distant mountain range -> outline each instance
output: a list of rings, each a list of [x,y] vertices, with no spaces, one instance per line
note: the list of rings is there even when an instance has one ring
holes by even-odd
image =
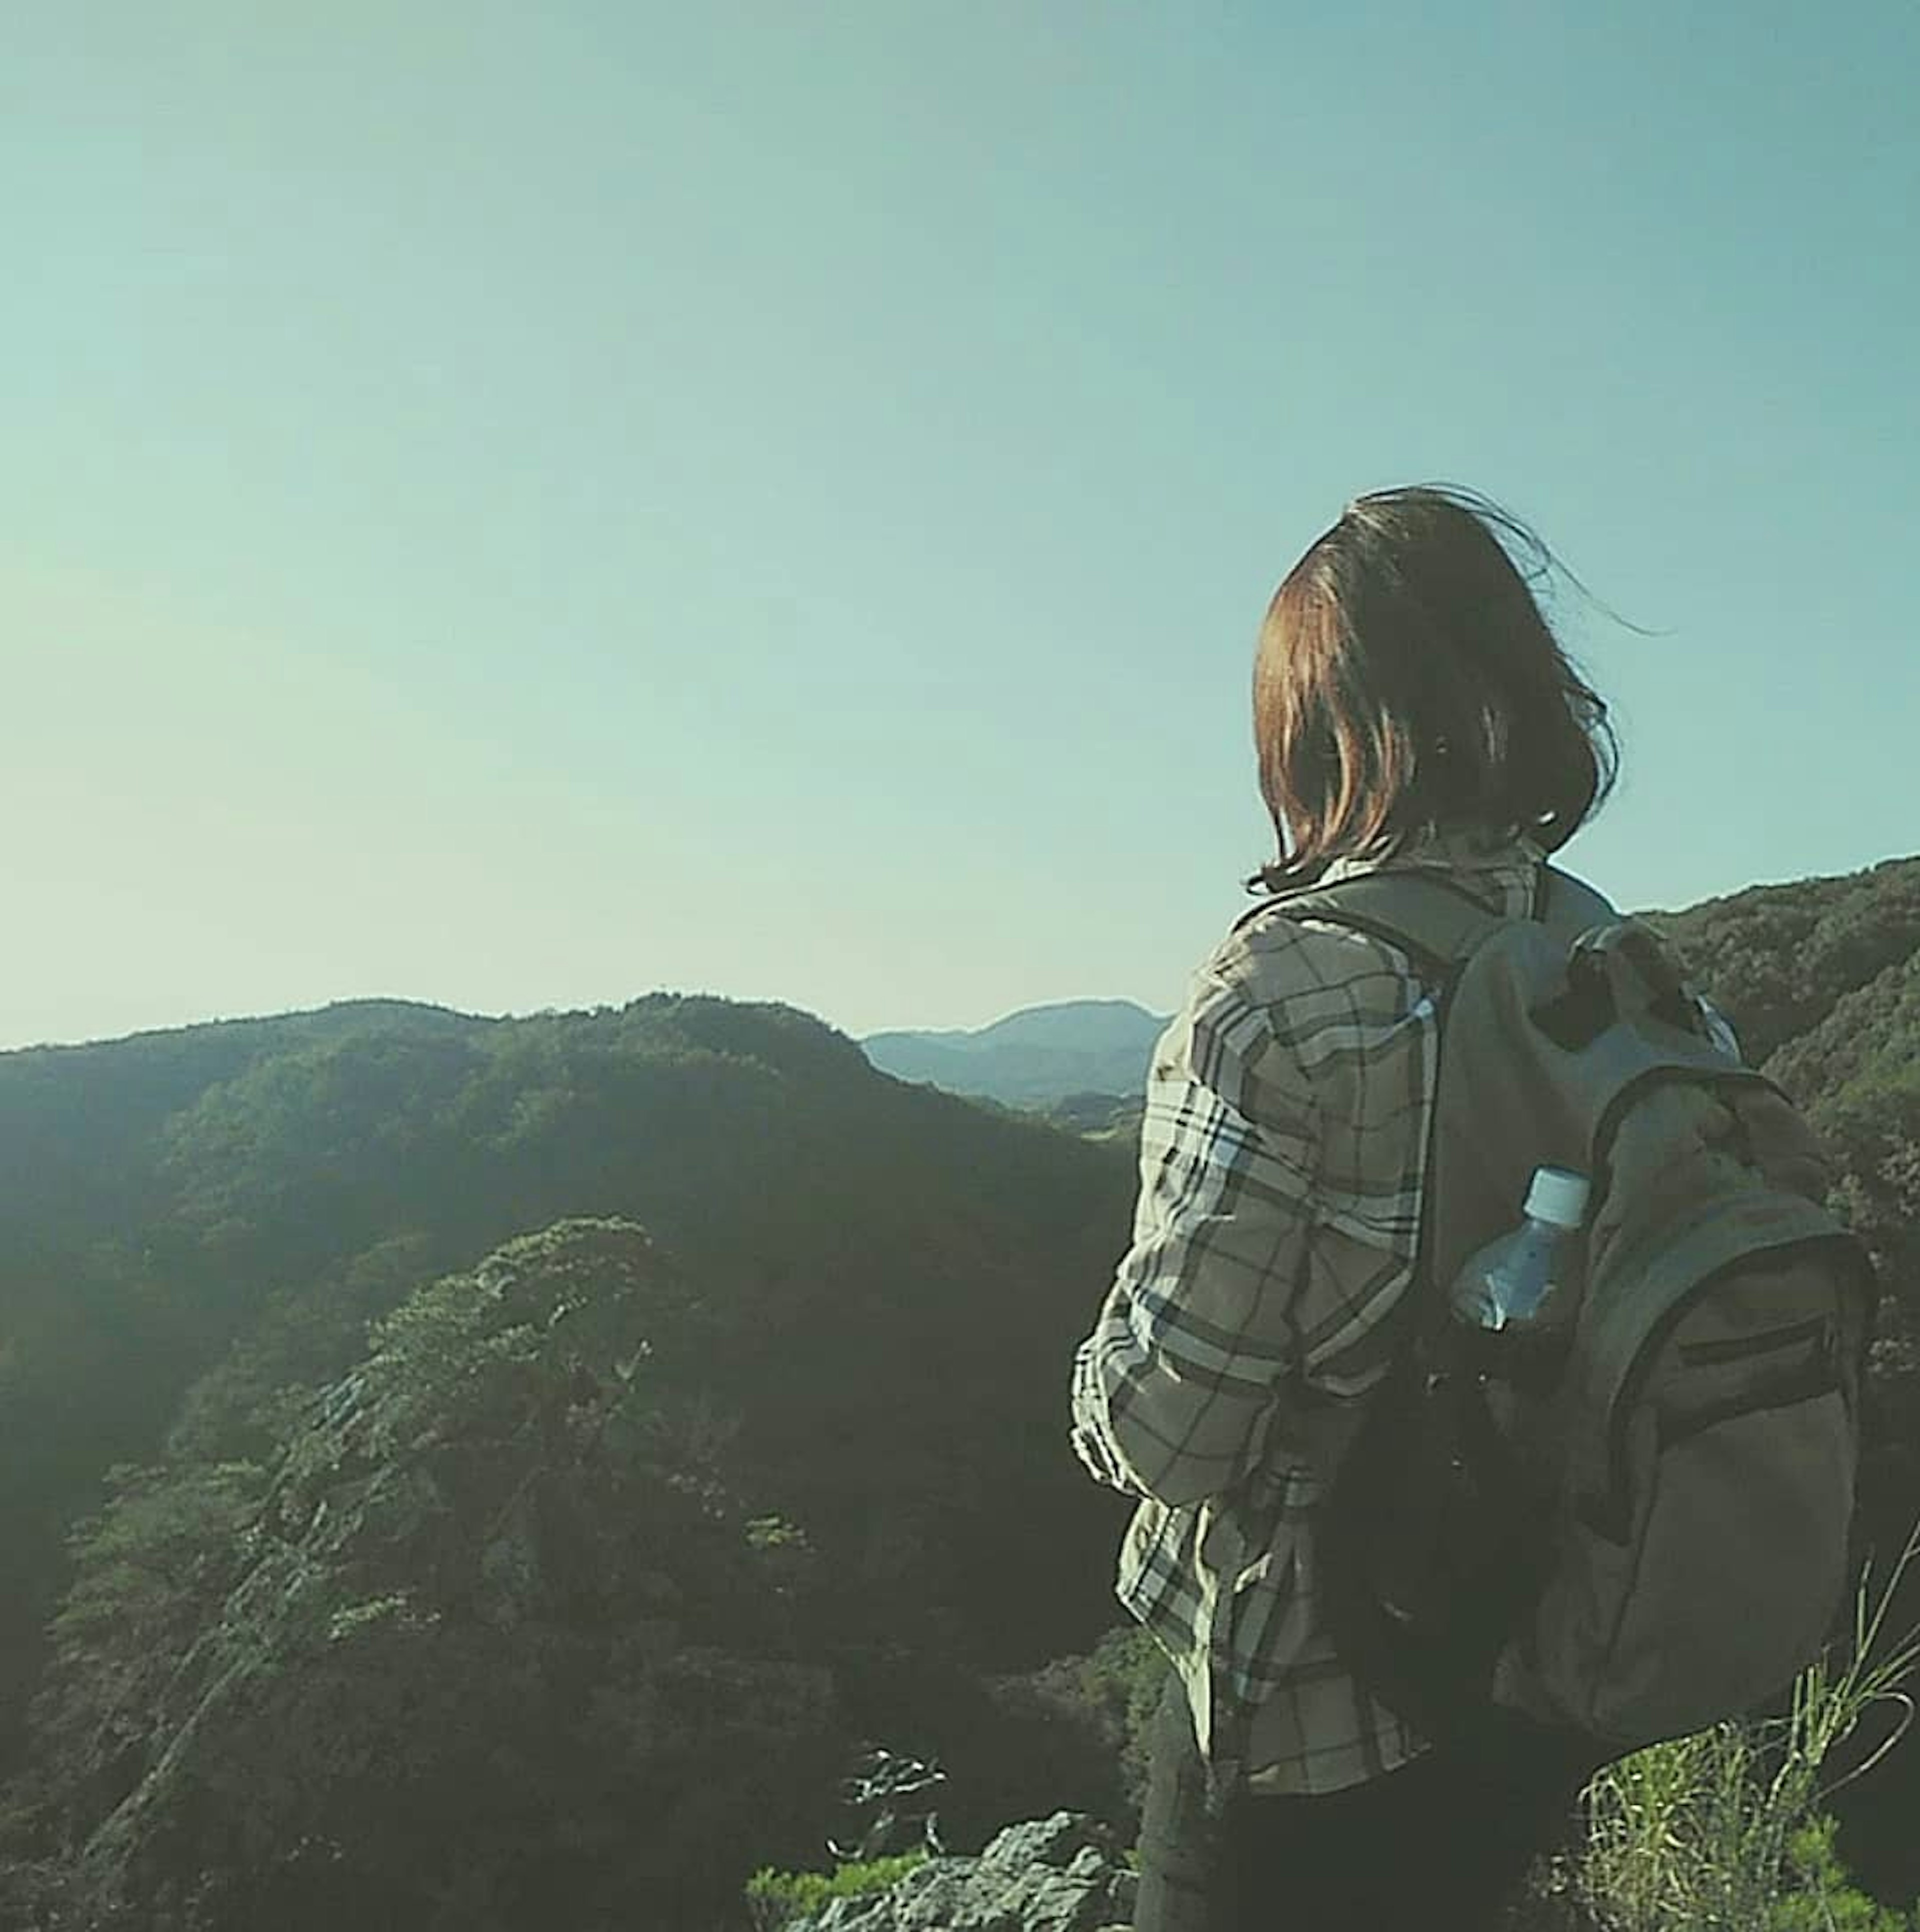
[[[861,1042],[874,1067],[903,1080],[932,1084],[952,1093],[985,1097],[1021,1108],[1044,1108],[1084,1094],[1137,1096],[1143,1085],[1153,1046],[1169,1022],[1130,1000],[1083,999],[1023,1009],[981,1029],[891,1031],[869,1036]]]

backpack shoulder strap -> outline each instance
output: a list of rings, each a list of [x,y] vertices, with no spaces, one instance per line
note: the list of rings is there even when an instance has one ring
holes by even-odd
[[[1495,929],[1510,923],[1507,916],[1488,907],[1459,881],[1438,871],[1389,869],[1265,900],[1242,917],[1242,924],[1277,903],[1289,917],[1318,920],[1376,937],[1409,953],[1436,977],[1443,977],[1465,960]],[[1582,933],[1620,917],[1612,904],[1591,886],[1543,862],[1538,868],[1529,915],[1569,944]]]

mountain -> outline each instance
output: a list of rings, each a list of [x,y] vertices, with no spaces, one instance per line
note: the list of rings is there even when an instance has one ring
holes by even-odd
[[[167,1874],[203,1874],[203,1932],[279,1923],[300,1896],[377,1922],[415,1922],[353,1794],[303,1757],[296,1790],[269,1794],[263,1754],[282,1728],[392,1703],[400,1731],[360,1732],[328,1762],[411,1764],[413,1818],[447,1845],[446,1886],[479,1853],[465,1834],[502,1832],[521,1862],[474,1928],[599,1922],[580,1887],[626,1883],[633,1856],[607,1841],[568,1881],[533,1882],[527,1844],[576,1830],[563,1814],[506,1816],[524,1780],[446,1755],[440,1733],[457,1706],[480,1718],[471,1748],[569,1780],[586,1820],[617,1802],[659,1817],[677,1778],[720,1798],[652,1849],[651,1890],[691,1887],[687,1922],[708,1927],[745,1875],[722,1858],[817,1853],[833,1780],[802,1778],[798,1810],[745,1798],[753,1763],[807,1765],[866,1735],[894,1736],[938,1685],[975,1711],[981,1673],[1019,1671],[1091,1644],[1111,1622],[1110,1554],[1125,1506],[1092,1492],[1065,1442],[1065,1365],[1125,1242],[1131,1176],[1121,1152],[876,1073],[852,1041],[792,1009],[656,995],[616,1010],[500,1022],[407,1008],[306,1016],[0,1055],[0,1438],[34,1448],[0,1465],[0,1849],[78,1924],[133,1926]],[[654,1732],[684,1708],[678,1743],[591,1763],[518,1734],[542,1710],[563,1730],[623,1696]],[[540,1320],[473,1334],[460,1324],[527,1240],[545,1240]],[[410,1648],[428,1616],[465,1699],[420,1686]],[[359,1378],[394,1393],[350,1438],[326,1419]],[[496,1616],[527,1630],[517,1692],[486,1634]],[[289,1563],[317,1580],[296,1617],[266,1581]],[[587,1343],[633,1297],[640,1331]],[[281,1846],[252,1874],[233,1868],[240,1843]],[[0,1924],[41,1922],[0,1882]],[[535,1552],[531,1598],[508,1588]],[[636,1398],[611,1419],[625,1364]],[[613,1571],[601,1532],[630,1540]],[[581,1221],[632,1232],[575,1239]]]
[[[1120,1124],[1070,1090],[1055,1107],[1099,1141],[879,1072],[855,1042],[792,1008],[656,994],[619,1008],[500,1022],[389,1002],[0,1055],[0,1441],[27,1447],[0,1466],[0,1926],[313,1932],[456,1918],[473,1932],[635,1923],[698,1932],[739,1925],[741,1887],[757,1865],[821,1864],[838,1771],[863,1739],[939,1760],[945,1842],[978,1846],[1008,1821],[1071,1806],[1128,1828],[1140,1728],[1162,1674],[1149,1645],[1113,1636],[1112,1560],[1127,1508],[1088,1484],[1065,1444],[1067,1365],[1125,1240],[1134,1180]],[[1873,1247],[1889,1292],[1870,1388],[1870,1526],[1886,1550],[1920,1500],[1920,859],[1651,915],[1831,1148],[1837,1202]],[[1885,1898],[1920,1893],[1920,1746],[1907,1744],[1838,1798],[1846,1860]],[[984,1033],[1029,1054],[1078,1050],[1083,1012],[1020,1014]],[[1100,1002],[1093,1030],[1158,1028],[1140,1009]]]
[[[868,1035],[860,1042],[874,1066],[900,1079],[933,1084],[951,1092],[989,1098],[1014,1107],[1033,1108],[1086,1094],[1137,1095],[1144,1084],[1150,1054],[1168,1020],[1125,1000],[1086,1000],[1053,1004],[1022,1010],[978,1030],[895,1031]]]

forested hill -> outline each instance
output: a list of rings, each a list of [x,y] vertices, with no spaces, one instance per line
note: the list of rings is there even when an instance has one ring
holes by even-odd
[[[1903,858],[1851,875],[1753,889],[1678,913],[1645,915],[1678,948],[1695,978],[1732,1020],[1748,1059],[1775,1079],[1806,1108],[1840,1168],[1842,1199],[1849,1216],[1875,1248],[1888,1286],[1913,1310],[1920,1288],[1920,858]]]
[[[1125,1138],[1096,1142],[881,1075],[853,1042],[792,1009],[657,994],[622,1008],[499,1022],[388,1001],[0,1056],[0,1925],[64,1923],[111,1932],[428,1924],[450,1912],[478,1932],[576,1924],[718,1928],[754,1864],[817,1859],[835,1765],[863,1737],[938,1750],[954,1771],[952,1840],[1065,1804],[1097,1802],[1107,1772],[984,1691],[985,1678],[1089,1648],[1116,1619],[1109,1580],[1125,1506],[1089,1486],[1065,1444],[1066,1365],[1124,1241],[1134,1181]],[[1843,879],[1763,889],[1657,919],[1776,1076],[1807,1104],[1840,1160],[1840,1202],[1870,1238],[1910,1327],[1920,1261],[1920,860]],[[1876,1430],[1920,1442],[1909,1351],[1896,1325],[1878,1355]]]
[[[308,1392],[335,1385],[368,1357],[369,1322],[395,1314],[434,1280],[572,1216],[638,1223],[687,1292],[675,1342],[659,1341],[645,1376],[649,1478],[723,1522],[794,1525],[771,1536],[780,1562],[804,1547],[824,1577],[811,1655],[878,1630],[978,1669],[1011,1670],[1087,1644],[1110,1620],[1109,1558],[1120,1514],[1090,1492],[1065,1444],[1065,1366],[1125,1236],[1131,1178],[1125,1153],[882,1077],[849,1040],[791,1009],[657,995],[620,1010],[497,1022],[385,1004],[0,1056],[0,1438],[32,1450],[0,1459],[0,1708],[13,1766],[22,1762],[25,1702],[36,1684],[56,1697],[31,1742],[37,1832],[86,1838],[128,1795],[162,1746],[131,1687],[153,1688],[144,1659],[179,1666],[223,1607],[227,1550],[311,1425]],[[119,1482],[63,1625],[85,1681],[47,1676],[41,1631],[71,1579],[62,1538],[100,1501],[114,1463],[155,1466]],[[676,1600],[705,1600],[665,1548],[650,1629],[672,1630]],[[759,1637],[734,1648],[694,1622],[679,1635],[747,1666]]]

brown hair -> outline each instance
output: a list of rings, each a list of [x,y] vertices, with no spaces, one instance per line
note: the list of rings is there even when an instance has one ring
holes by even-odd
[[[1470,491],[1420,485],[1361,496],[1305,553],[1275,592],[1261,631],[1254,678],[1254,716],[1260,785],[1278,839],[1279,856],[1248,881],[1250,890],[1278,890],[1312,883],[1339,856],[1388,857],[1427,831],[1471,827],[1495,839],[1525,836],[1549,852],[1565,843],[1612,789],[1618,752],[1604,704],[1574,669],[1543,617],[1532,586],[1556,565],[1540,538],[1510,514]],[[1525,574],[1502,537],[1527,561]]]

